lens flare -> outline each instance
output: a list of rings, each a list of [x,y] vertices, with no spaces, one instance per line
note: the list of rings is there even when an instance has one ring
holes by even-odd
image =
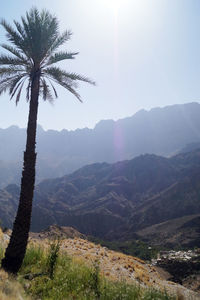
[[[106,3],[107,6],[113,11],[115,15],[117,15],[119,11],[122,4],[123,4],[124,0],[107,0]]]

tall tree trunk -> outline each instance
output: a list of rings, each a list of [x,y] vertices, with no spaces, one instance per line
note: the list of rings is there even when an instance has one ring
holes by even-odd
[[[14,220],[12,235],[8,246],[6,250],[5,257],[2,261],[2,268],[8,272],[16,274],[19,270],[22,264],[25,255],[30,227],[31,220],[32,204],[35,181],[35,176],[36,154],[35,150],[36,142],[37,115],[38,109],[39,88],[40,80],[40,73],[36,71],[32,79],[31,92],[31,97],[30,101],[28,123],[27,130],[27,134],[26,149],[24,153],[24,161],[21,182],[21,190],[18,209],[15,221]]]

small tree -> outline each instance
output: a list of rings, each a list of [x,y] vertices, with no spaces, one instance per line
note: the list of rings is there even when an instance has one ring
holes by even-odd
[[[11,54],[8,55],[0,54],[0,95],[4,92],[8,91],[11,99],[15,96],[16,104],[19,102],[23,87],[26,85],[26,98],[29,103],[29,112],[27,130],[27,134],[26,149],[24,153],[24,159],[21,183],[21,190],[18,209],[9,245],[6,250],[5,257],[2,261],[2,267],[7,271],[13,273],[17,273],[22,264],[25,255],[30,227],[32,207],[32,203],[35,181],[35,174],[36,154],[35,150],[38,106],[40,96],[45,100],[52,101],[54,97],[57,98],[57,93],[53,83],[59,84],[70,92],[81,102],[80,96],[77,92],[77,81],[83,81],[91,84],[95,84],[91,80],[83,76],[73,73],[67,72],[55,66],[55,63],[69,59],[74,59],[78,53],[62,51],[56,52],[60,46],[70,39],[71,35],[71,31],[66,31],[62,34],[59,34],[58,22],[56,17],[55,17],[45,10],[39,12],[36,8],[32,8],[25,16],[21,18],[21,23],[14,21],[15,29],[4,20],[0,23],[6,31],[7,40],[12,44],[2,44],[1,46]]]

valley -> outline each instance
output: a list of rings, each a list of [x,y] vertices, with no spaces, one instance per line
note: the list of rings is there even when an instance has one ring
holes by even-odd
[[[104,163],[99,163],[86,166],[69,175],[60,178],[44,180],[36,186],[33,205],[32,226],[32,231],[40,231],[53,224],[64,226],[71,226],[84,234],[111,241],[118,240],[123,241],[137,239],[150,243],[156,246],[164,246],[170,248],[178,246],[183,247],[200,247],[199,225],[200,205],[199,199],[200,177],[200,150],[195,150],[191,152],[181,153],[170,158],[146,154],[133,159],[112,164]],[[4,226],[10,228],[12,224],[16,210],[19,192],[19,187],[15,185],[10,185],[0,191],[0,218]]]

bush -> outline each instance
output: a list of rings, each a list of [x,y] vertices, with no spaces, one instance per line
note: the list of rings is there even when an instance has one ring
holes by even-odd
[[[53,279],[54,274],[56,265],[57,263],[60,247],[60,240],[57,240],[50,244],[50,248],[47,260],[47,272],[50,278]]]
[[[48,252],[43,251],[41,248],[31,247],[27,250],[26,256],[22,267],[20,271],[21,281],[26,288],[27,293],[35,299],[48,300],[74,300],[72,299],[81,300],[141,300],[171,300],[176,298],[171,297],[165,293],[150,289],[144,289],[135,284],[128,284],[125,282],[110,282],[100,275],[98,262],[96,262],[90,267],[85,264],[82,260],[70,257],[66,254],[62,253],[58,255],[59,251],[59,244],[55,242]],[[39,272],[39,276],[32,276],[31,280],[24,279],[24,275],[34,271]],[[49,273],[44,271],[49,267]],[[50,278],[49,274],[53,274],[52,278]]]

